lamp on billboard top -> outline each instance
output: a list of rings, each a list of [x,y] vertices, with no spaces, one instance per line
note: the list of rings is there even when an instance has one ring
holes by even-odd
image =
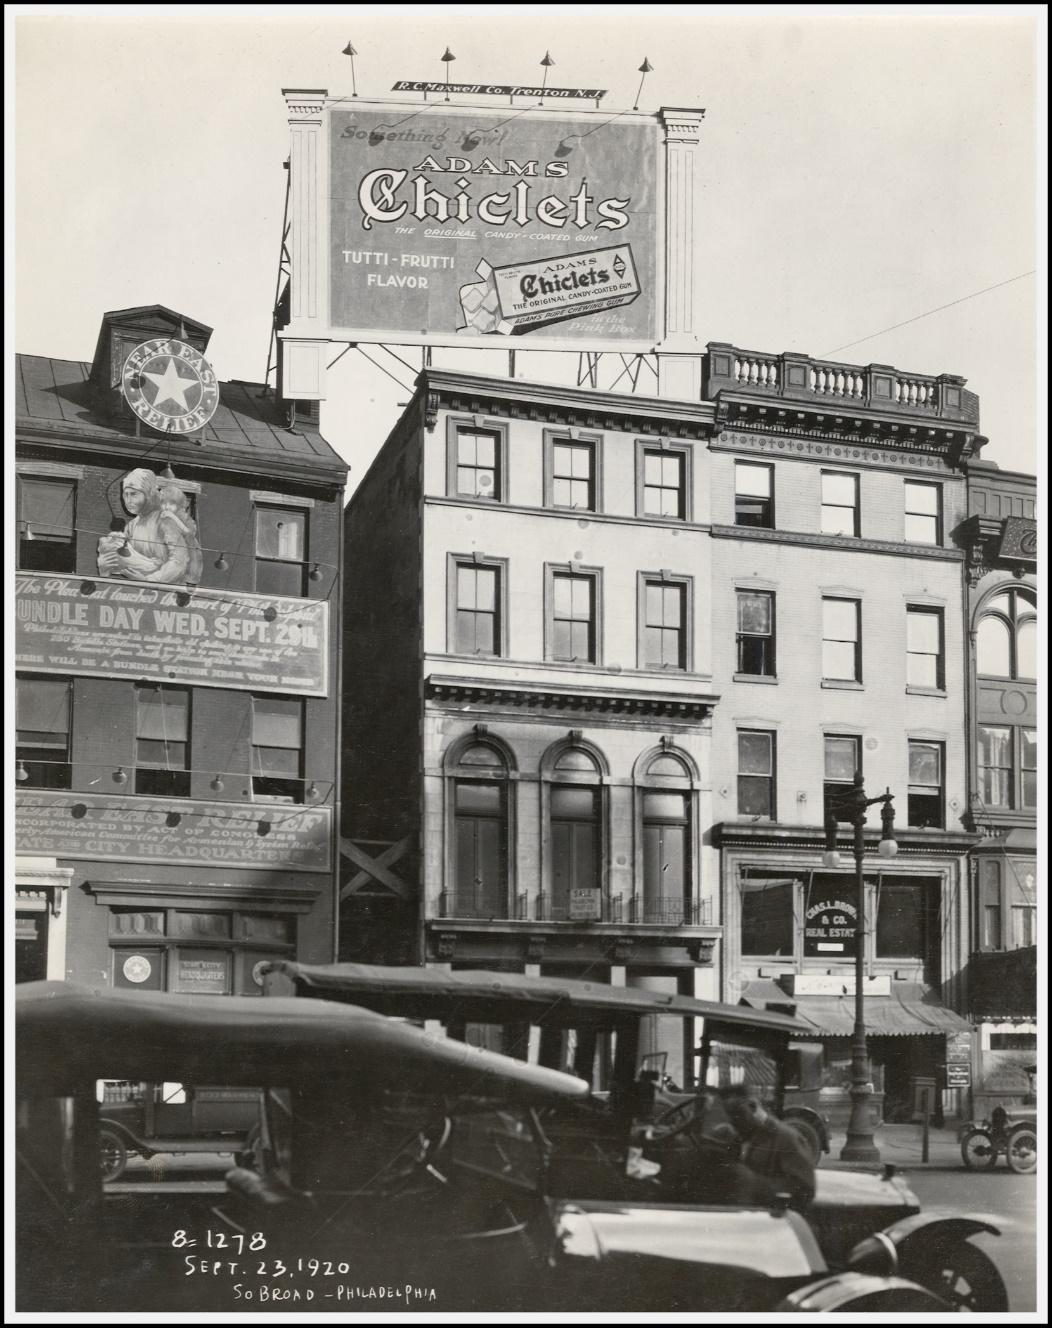
[[[653,119],[560,110],[553,112],[428,105],[330,109],[329,238],[330,322],[334,335],[363,340],[427,339],[442,345],[509,345],[511,338],[525,338],[528,345],[612,342],[653,342],[658,334],[658,129]]]

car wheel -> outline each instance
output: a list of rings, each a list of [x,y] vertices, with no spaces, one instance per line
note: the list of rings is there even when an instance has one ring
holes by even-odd
[[[1033,1172],[1037,1165],[1037,1137],[1035,1131],[1028,1128],[1015,1130],[1009,1138],[1006,1153],[1008,1166],[1014,1173],[1023,1174]]]
[[[1009,1309],[1005,1285],[995,1264],[982,1250],[964,1240],[956,1239],[940,1241],[936,1239],[919,1247],[914,1257],[904,1259],[900,1269],[901,1274],[920,1284],[950,1304],[957,1312],[1003,1312]]]
[[[783,1123],[792,1129],[806,1148],[809,1157],[813,1165],[817,1166],[821,1158],[822,1151],[820,1138],[816,1129],[810,1122],[801,1118],[787,1118]]]
[[[974,1130],[965,1136],[961,1143],[961,1153],[964,1164],[970,1169],[990,1169],[996,1165],[998,1152],[990,1134],[984,1130]]]
[[[127,1150],[123,1141],[114,1131],[103,1129],[99,1136],[101,1178],[105,1182],[116,1180],[124,1171],[127,1164]]]

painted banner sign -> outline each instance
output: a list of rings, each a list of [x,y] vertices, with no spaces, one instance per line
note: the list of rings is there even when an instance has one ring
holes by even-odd
[[[39,672],[182,682],[197,685],[303,695],[328,694],[328,603],[321,601],[194,589],[192,593],[154,584],[20,572],[16,577],[16,667]]]
[[[257,803],[251,804],[169,798],[155,800],[73,792],[19,790],[16,832],[16,852],[29,856],[188,864],[326,872],[330,868],[331,808]]]
[[[330,323],[336,336],[365,340],[398,340],[401,335],[445,345],[526,337],[530,346],[569,341],[654,343],[657,334],[659,145],[657,123],[641,117],[563,110],[488,109],[393,103],[381,109],[335,107],[330,114]]]
[[[599,100],[606,95],[607,89],[547,87],[542,85],[505,85],[469,83],[447,83],[435,80],[399,80],[390,89],[395,92],[415,92],[470,95],[547,97],[557,100],[571,98],[576,99]]]

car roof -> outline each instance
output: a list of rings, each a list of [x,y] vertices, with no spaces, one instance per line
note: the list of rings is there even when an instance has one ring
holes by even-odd
[[[270,961],[264,968],[265,986],[279,987],[268,974],[286,978],[301,993],[359,1004],[384,1013],[449,1022],[460,1020],[499,1023],[522,1021],[572,1027],[618,1023],[649,1015],[674,1015],[704,1019],[726,1027],[808,1038],[814,1030],[787,1015],[695,999],[687,996],[597,982],[485,970],[455,970],[356,964],[310,965],[289,961]]]
[[[98,1079],[173,1081],[215,1085],[285,1086],[346,1080],[348,1085],[541,1102],[587,1096],[589,1086],[582,1080],[438,1036],[367,1010],[312,999],[182,995],[129,991],[52,981],[21,984],[16,988],[17,1083],[22,1096],[83,1092]]]

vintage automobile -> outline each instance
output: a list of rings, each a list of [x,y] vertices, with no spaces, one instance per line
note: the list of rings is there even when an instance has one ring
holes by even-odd
[[[705,1090],[662,1110],[639,1049],[644,1025],[657,1019],[677,1020],[698,1054],[696,1084],[707,1086],[749,1081],[777,1114],[786,1115],[786,1082],[799,1083],[808,1030],[784,1013],[696,1000],[689,997],[549,976],[347,964],[317,966],[277,960],[263,969],[264,991],[353,1003],[396,1017],[434,1021],[460,1037],[473,1025],[475,1033],[552,1066],[571,1063],[575,1073],[590,1080],[605,1061],[607,1088],[585,1100],[547,1109],[540,1118],[553,1147],[546,1182],[549,1194],[568,1200],[638,1201],[647,1191],[634,1176],[636,1150],[660,1164],[662,1171],[644,1180],[652,1200],[681,1204],[716,1204],[726,1213],[718,1187],[722,1145],[712,1139],[720,1104]],[[925,1215],[906,1180],[887,1167],[883,1173],[819,1170],[806,1218],[830,1267],[848,1269],[856,1246],[870,1238],[892,1249],[897,1269],[963,1308],[993,1310],[1008,1306],[1003,1280],[987,1254],[968,1239],[982,1232],[998,1235],[996,1224],[981,1217]]]
[[[19,1310],[211,1311],[304,1308],[319,1310],[598,1310],[942,1313],[962,1306],[897,1271],[894,1239],[864,1239],[840,1271],[831,1269],[806,1219],[781,1205],[733,1209],[653,1202],[643,1181],[639,1200],[597,1201],[552,1198],[545,1185],[552,1149],[540,1116],[587,1100],[588,1085],[575,1077],[465,1045],[361,1008],[302,998],[181,997],[47,982],[19,986],[16,1003]],[[184,1193],[171,1197],[104,1193],[99,1174],[95,1083],[100,1078],[257,1086],[264,1094],[259,1170],[233,1168],[224,1195]]]
[[[1030,1090],[1020,1105],[1007,1107],[997,1105],[986,1120],[967,1122],[958,1133],[963,1163],[970,1169],[989,1169],[995,1166],[999,1157],[1003,1154],[1009,1168],[1018,1175],[1035,1171],[1037,1166],[1037,1112],[1035,1082],[1037,1068],[1036,1064],[1026,1068],[1030,1081]]]
[[[158,1154],[180,1154],[230,1152],[240,1155],[253,1152],[258,1137],[260,1106],[259,1092],[252,1089],[187,1085],[178,1082],[158,1083],[100,1080],[101,1099],[99,1133],[102,1176],[107,1183],[123,1176],[130,1156],[137,1155],[149,1160]]]

